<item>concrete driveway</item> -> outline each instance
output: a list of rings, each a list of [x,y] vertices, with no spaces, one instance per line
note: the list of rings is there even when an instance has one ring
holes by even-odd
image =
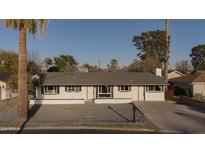
[[[141,110],[148,119],[157,126],[163,131],[165,132],[169,132],[186,133],[205,133],[205,111],[194,107],[189,105],[181,104],[176,103],[172,101],[169,101],[165,102],[135,102],[136,107]]]
[[[37,106],[39,105],[34,105],[30,107],[30,117],[31,117],[30,121],[41,122],[59,122],[57,121],[66,122],[122,122],[120,123],[127,122],[133,122],[134,119],[136,123],[137,122],[143,122],[147,120],[146,118],[139,110],[135,109],[133,111],[133,105],[131,104],[126,103],[124,104],[80,104],[70,105],[72,104],[66,105],[45,105]]]
[[[137,109],[133,103],[115,104],[97,104],[89,103],[85,104],[53,105],[30,105],[30,117],[27,121],[23,121],[20,125],[20,130],[16,133],[41,133],[48,132],[58,133],[62,132],[67,133],[101,133],[149,133],[158,132],[158,130],[144,115],[141,111]],[[16,111],[17,105],[12,106],[4,109],[3,112],[0,112],[0,126],[9,126],[14,125],[19,123],[17,119]],[[30,127],[29,131],[26,130]],[[52,130],[49,129],[52,128]],[[63,131],[57,131],[62,130]]]
[[[169,101],[170,102],[134,102],[136,108],[133,109],[133,105],[125,103],[126,104],[93,104],[59,105],[42,105],[40,106],[36,105],[30,107],[30,119],[22,125],[21,124],[22,128],[28,126],[39,126],[39,124],[44,127],[51,126],[55,124],[58,126],[67,126],[72,123],[83,124],[81,123],[99,124],[103,123],[108,124],[112,124],[118,123],[122,124],[126,127],[131,124],[133,124],[133,120],[135,120],[134,127],[138,125],[143,126],[140,128],[149,128],[155,125],[160,129],[162,133],[205,133],[205,111],[194,107]],[[10,125],[15,124],[16,118],[16,105],[12,105],[0,111],[0,124],[5,125],[3,124]]]

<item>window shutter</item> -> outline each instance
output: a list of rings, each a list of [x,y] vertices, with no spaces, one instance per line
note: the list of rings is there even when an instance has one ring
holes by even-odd
[[[118,86],[118,91],[120,91],[120,86]]]
[[[57,88],[57,92],[59,95],[59,86],[55,87]]]
[[[41,94],[44,94],[43,87],[41,87]]]
[[[43,92],[44,94],[47,93],[48,86],[44,86],[46,87],[43,87]]]
[[[67,86],[65,86],[65,90],[67,93]]]

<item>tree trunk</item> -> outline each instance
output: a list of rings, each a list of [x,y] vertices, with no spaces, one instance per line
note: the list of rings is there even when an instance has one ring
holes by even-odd
[[[168,26],[168,19],[166,19],[166,48],[165,57],[164,72],[164,77],[167,82],[168,80],[168,72],[169,58],[169,41]]]
[[[28,117],[28,97],[27,80],[27,59],[26,42],[26,28],[25,30],[23,23],[19,28],[19,48],[18,65],[18,100],[18,116],[26,120]]]

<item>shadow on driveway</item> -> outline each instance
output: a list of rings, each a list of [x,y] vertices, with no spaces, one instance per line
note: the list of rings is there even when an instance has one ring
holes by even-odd
[[[200,124],[204,124],[205,126],[205,117],[202,117],[196,116],[192,114],[188,114],[179,112],[175,112],[175,114],[176,114],[183,117],[188,118],[195,121],[196,122],[198,122]]]
[[[183,105],[189,108],[190,110],[199,112],[204,113],[205,113],[205,110],[198,107],[196,107],[190,104],[185,103],[181,101],[179,100],[181,99],[176,99],[175,101],[175,105]]]
[[[29,108],[29,116],[27,120],[25,121],[24,121],[19,130],[17,133],[18,134],[20,134],[22,132],[26,125],[29,121],[37,112],[39,110],[41,106],[41,104],[35,104],[34,106],[33,104],[31,108]]]
[[[16,133],[24,133],[26,125],[29,123],[29,126],[33,122],[39,122],[39,124],[44,123],[43,126],[44,127],[46,126],[45,121],[49,123],[55,123],[63,126],[67,124],[68,125],[75,123],[79,125],[82,123],[90,122],[94,124],[105,123],[114,124],[116,122],[126,125],[128,124],[132,124],[148,128],[153,128],[154,126],[152,122],[148,119],[146,117],[143,112],[142,112],[136,107],[134,103],[128,103],[130,104],[124,103],[126,104],[90,104],[92,105],[86,104],[76,104],[68,105],[70,104],[64,105],[34,105],[30,108],[29,113],[29,118],[21,125],[20,130]],[[86,122],[85,116],[87,119],[89,115],[89,118]],[[32,118],[32,122],[30,122],[31,120]],[[34,117],[32,116],[37,115]],[[87,110],[88,112],[85,111]]]
[[[131,109],[132,113],[132,119],[127,118],[127,117],[112,107],[110,106],[108,106],[109,109],[118,115],[122,118],[126,120],[128,122],[133,122],[133,123],[137,122],[141,122],[145,121],[146,117],[145,117],[144,113],[139,110],[134,103],[130,103],[128,104],[132,106],[132,111]]]

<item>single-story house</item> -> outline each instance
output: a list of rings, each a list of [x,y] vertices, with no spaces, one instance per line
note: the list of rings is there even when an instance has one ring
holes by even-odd
[[[8,88],[7,81],[11,76],[11,73],[9,72],[0,72],[0,100],[3,100],[11,98],[17,96],[17,92],[14,91]]]
[[[165,90],[166,83],[164,79],[151,73],[141,72],[78,72],[74,73],[62,72],[48,72],[40,77],[40,85],[36,89],[36,96],[35,100],[30,100],[30,104],[82,104],[87,101],[91,101],[95,103],[128,103],[134,101],[164,101],[165,97],[164,88]]]
[[[186,75],[178,71],[174,70],[172,72],[171,70],[168,74],[168,80],[173,78],[182,77]]]
[[[205,97],[205,73],[201,73],[203,74],[197,74],[187,75],[183,77],[174,78],[169,80],[170,85],[171,87],[174,91],[176,95],[183,95],[184,92],[186,94],[184,95],[195,96],[200,95],[204,97]]]

